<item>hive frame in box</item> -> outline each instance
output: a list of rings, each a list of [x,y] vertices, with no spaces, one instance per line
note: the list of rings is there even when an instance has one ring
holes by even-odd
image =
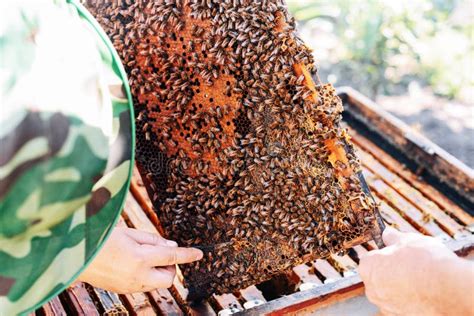
[[[449,247],[457,252],[459,256],[470,257],[474,255],[473,225],[474,219],[468,212],[474,209],[460,193],[452,194],[447,183],[439,185],[429,175],[426,183],[415,174],[416,164],[409,160],[407,152],[403,150],[390,149],[388,130],[395,131],[395,135],[400,135],[399,121],[379,108],[369,100],[353,90],[345,88],[340,90],[346,106],[344,118],[350,125],[349,131],[359,152],[369,186],[380,204],[380,210],[385,221],[403,231],[420,232],[446,240]],[[105,291],[92,290],[85,294],[83,286],[71,289],[43,308],[42,312],[48,315],[62,315],[64,310],[84,315],[81,310],[91,311],[89,299],[96,300],[97,315],[114,313],[122,315],[128,313],[142,315],[153,312],[164,314],[216,315],[218,311],[228,312],[240,310],[241,314],[259,315],[264,314],[304,313],[318,310],[343,312],[348,315],[356,308],[360,310],[375,310],[363,297],[364,288],[358,276],[354,273],[355,263],[351,260],[376,246],[372,243],[354,248],[355,252],[346,258],[335,256],[325,260],[318,260],[309,267],[304,264],[293,269],[293,276],[304,285],[311,285],[310,289],[300,291],[272,300],[267,300],[267,295],[260,285],[250,287],[237,293],[213,296],[211,300],[192,305],[186,303],[186,290],[178,279],[170,290],[159,290],[144,294],[140,297],[118,295]],[[131,193],[125,207],[123,217],[128,226],[151,232],[158,230],[159,224],[144,187],[140,185],[140,180],[135,176],[132,182]],[[362,121],[357,122],[354,113],[364,113],[370,109],[373,121],[389,118],[382,131],[368,130],[370,122],[362,115]],[[403,201],[417,204],[417,208],[409,211],[403,208]],[[416,212],[423,210],[433,217],[427,221]],[[384,198],[384,191],[394,195],[392,201]],[[67,295],[78,300],[73,304],[63,298]],[[378,177],[385,179],[385,187],[377,185]],[[451,165],[462,165],[457,160],[451,160]],[[447,154],[441,150],[437,149],[441,158]],[[360,299],[358,305],[352,303],[354,299]],[[469,173],[465,173],[464,178],[469,179]],[[343,270],[334,270],[339,265]],[[371,107],[366,108],[368,102],[371,102]],[[466,169],[462,167],[452,172]],[[433,143],[424,140],[429,146]]]

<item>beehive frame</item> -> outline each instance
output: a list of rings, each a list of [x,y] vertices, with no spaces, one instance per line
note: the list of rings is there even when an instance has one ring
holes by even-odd
[[[202,261],[181,267],[191,299],[207,297],[213,293],[223,293],[261,282],[298,264],[339,252],[373,238],[379,242],[383,224],[378,216],[376,206],[360,173],[360,167],[347,134],[340,126],[342,105],[331,85],[314,84],[311,74],[316,72],[311,52],[296,35],[294,21],[289,15],[282,0],[264,1],[107,1],[86,1],[89,8],[107,32],[120,54],[128,72],[137,115],[137,164],[158,214],[165,236],[176,241],[181,245],[201,248],[206,253]]]

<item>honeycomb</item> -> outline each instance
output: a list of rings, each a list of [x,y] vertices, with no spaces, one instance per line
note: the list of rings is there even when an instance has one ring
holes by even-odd
[[[87,0],[86,5],[108,34],[119,53],[127,71],[135,105],[137,132],[136,162],[167,238],[177,241],[180,246],[198,247],[206,253],[202,261],[180,266],[191,300],[207,297],[214,293],[226,293],[264,281],[298,264],[343,251],[351,246],[375,238],[378,242],[383,228],[374,202],[360,173],[360,166],[346,131],[340,127],[342,105],[332,86],[313,82],[316,70],[311,52],[296,35],[294,19],[290,16],[283,1],[225,0],[163,0],[159,1],[103,0]]]

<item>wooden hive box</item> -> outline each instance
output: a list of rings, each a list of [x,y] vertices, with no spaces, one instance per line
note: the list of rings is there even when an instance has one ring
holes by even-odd
[[[473,217],[474,206],[464,188],[469,188],[473,182],[473,171],[423,137],[418,137],[416,143],[404,136],[411,133],[408,127],[384,111],[378,106],[352,89],[344,88],[339,91],[345,107],[344,120],[362,163],[362,170],[377,201],[385,223],[405,232],[414,232],[440,238],[459,255],[472,259],[474,254]],[[291,272],[263,283],[252,285],[242,290],[212,297],[197,304],[189,304],[186,299],[187,293],[181,278],[177,278],[170,289],[130,295],[119,295],[81,284],[74,285],[37,311],[37,315],[213,315],[220,313],[225,316],[232,312],[249,315],[307,314],[316,311],[327,314],[352,314],[356,311],[363,315],[375,315],[377,311],[364,297],[364,288],[356,271],[359,255],[377,247],[372,241],[352,248],[343,256],[334,255],[294,267]],[[124,209],[122,223],[135,228],[155,233],[159,230],[155,210],[137,171],[131,186],[131,192]],[[442,175],[434,170],[445,170]]]

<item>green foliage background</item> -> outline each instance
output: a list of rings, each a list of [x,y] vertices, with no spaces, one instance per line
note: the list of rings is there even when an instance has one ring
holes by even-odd
[[[473,15],[473,2],[464,0],[290,0],[286,2],[302,29],[309,27],[323,28],[337,38],[337,47],[331,50],[331,56],[326,60],[319,60],[323,75],[325,71],[334,78],[339,78],[335,85],[348,84],[375,98],[379,94],[401,94],[411,80],[416,80],[423,85],[429,85],[436,94],[450,98],[456,98],[461,100],[472,99],[472,90],[474,83],[472,62],[474,56],[473,33],[474,28]],[[318,61],[318,38],[314,38],[315,55]]]

